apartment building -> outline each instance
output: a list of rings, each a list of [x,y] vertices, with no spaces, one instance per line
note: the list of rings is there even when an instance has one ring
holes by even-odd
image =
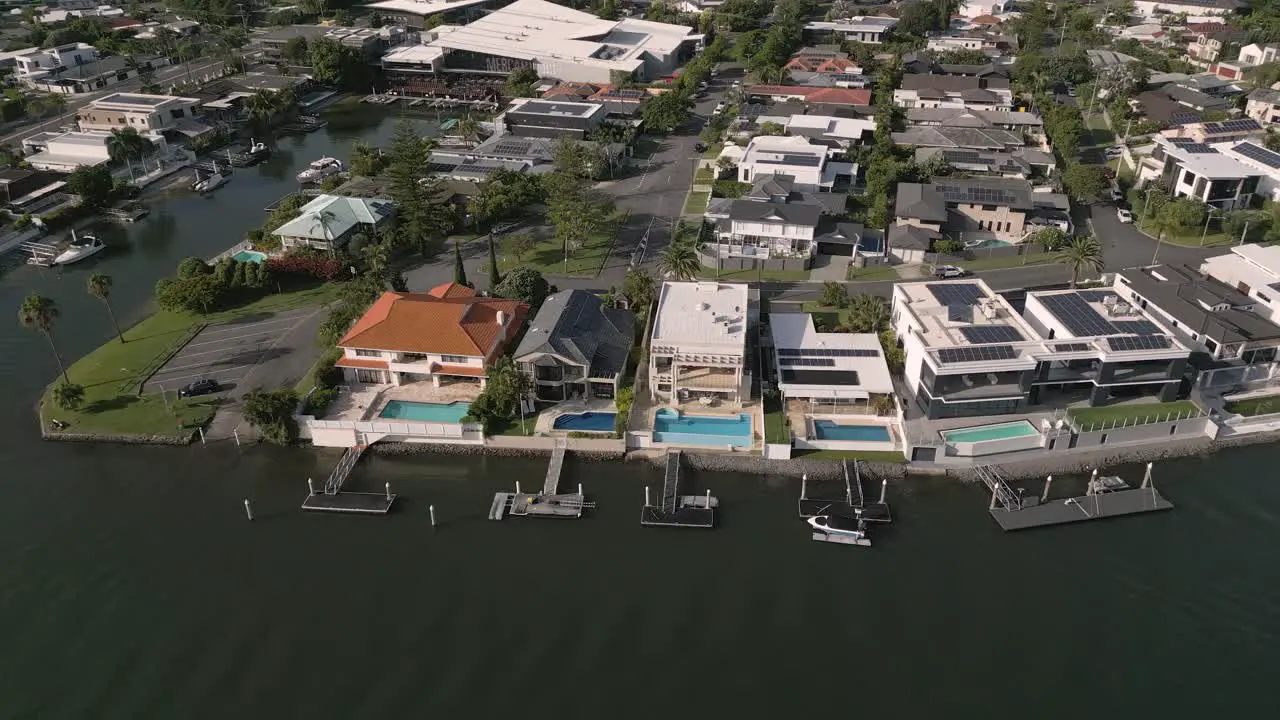
[[[746,345],[749,303],[749,292],[747,284],[707,282],[665,282],[660,290],[650,343],[648,383],[652,401],[676,404],[709,397],[737,406],[749,398],[751,375],[746,366]]]

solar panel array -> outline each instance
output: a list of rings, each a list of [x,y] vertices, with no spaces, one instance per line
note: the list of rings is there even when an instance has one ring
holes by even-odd
[[[1207,144],[1203,143],[1188,143],[1180,145],[1181,149],[1191,154],[1212,154],[1217,152],[1214,148]]]
[[[855,386],[860,385],[858,373],[854,371],[784,369],[780,369],[780,378],[783,383],[817,385]]]
[[[1197,112],[1176,112],[1171,114],[1170,119],[1170,124],[1175,125],[1179,125],[1200,122],[1203,117]]]
[[[948,306],[961,305],[976,305],[986,296],[976,283],[930,283],[925,286],[940,304]]]
[[[981,346],[941,349],[937,351],[938,357],[943,363],[981,362],[997,360],[1008,360],[1016,358],[1018,355],[1014,348],[1008,345],[996,345],[994,346]]]
[[[969,342],[977,344],[1019,342],[1025,339],[1017,329],[1008,325],[980,325],[960,328],[960,331]]]
[[[973,306],[969,305],[950,305],[947,307],[948,315],[948,321],[954,322],[971,323],[973,316]]]
[[[1109,297],[1118,297],[1118,295],[1112,291],[1108,290],[1079,290],[1076,294],[1087,302],[1101,302]]]
[[[936,191],[948,202],[975,204],[998,204],[1009,205],[1017,202],[1017,196],[1005,189],[969,186],[963,187],[940,184],[934,186]]]
[[[789,348],[780,348],[776,351],[780,357],[879,357],[879,351],[873,349],[829,348],[807,348],[803,349]]]
[[[1063,343],[1052,346],[1055,352],[1077,352],[1086,351],[1090,349],[1089,345],[1085,343]]]
[[[1040,300],[1050,312],[1075,336],[1091,336],[1117,334],[1117,330],[1076,293],[1067,293],[1041,296]]]
[[[1134,320],[1130,321],[1112,321],[1112,325],[1119,331],[1123,333],[1129,333],[1139,335],[1156,335],[1162,333],[1161,329],[1152,322],[1145,320]]]
[[[1148,350],[1169,349],[1172,345],[1170,339],[1163,335],[1142,335],[1140,336],[1124,336],[1108,338],[1107,342],[1112,351]]]
[[[1248,132],[1260,130],[1261,126],[1256,120],[1249,118],[1220,122],[1206,123],[1204,127],[1206,134],[1218,134]]]
[[[1272,151],[1249,142],[1237,144],[1233,149],[1236,153],[1261,163],[1272,168],[1280,169],[1280,155]]]
[[[778,359],[781,366],[834,367],[835,363],[834,359],[828,358],[787,357]]]

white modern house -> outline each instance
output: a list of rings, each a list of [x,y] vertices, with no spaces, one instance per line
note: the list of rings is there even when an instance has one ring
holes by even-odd
[[[15,75],[22,84],[32,85],[37,82],[56,76],[67,69],[93,63],[98,57],[97,50],[91,45],[84,43],[70,43],[48,49],[32,48],[12,57],[15,67]]]
[[[1165,183],[1175,197],[1188,197],[1224,210],[1250,206],[1256,196],[1280,200],[1280,153],[1269,150],[1256,141],[1213,143],[1195,142],[1194,138],[1169,137],[1159,136],[1152,154],[1138,163],[1139,184],[1157,181]]]
[[[738,181],[751,184],[758,175],[784,176],[790,178],[797,190],[813,192],[831,191],[840,177],[850,177],[855,169],[854,164],[829,160],[827,146],[811,143],[807,137],[783,136],[759,136],[752,139],[738,165]]]
[[[1280,323],[1280,246],[1267,246],[1252,244],[1233,246],[1230,252],[1205,259],[1199,268],[1201,272],[1250,298],[1254,301],[1252,311],[1272,322]]]
[[[739,405],[749,397],[751,378],[745,367],[749,293],[747,284],[707,282],[665,282],[660,290],[650,345],[648,383],[652,400],[674,404],[705,398],[718,400],[733,405]]]
[[[1145,18],[1155,18],[1162,14],[1176,15],[1185,13],[1189,19],[1202,17],[1219,16],[1231,14],[1247,5],[1240,0],[1136,0],[1133,5],[1136,14]]]
[[[151,131],[177,131],[191,134],[208,127],[192,121],[201,105],[201,100],[187,97],[120,92],[110,94],[87,104],[77,111],[76,119],[81,130],[108,131],[130,127],[140,132]]]
[[[808,23],[805,28],[808,32],[821,34],[836,33],[848,41],[870,44],[878,44],[884,41],[886,35],[891,32],[898,22],[896,18],[886,17],[857,16],[831,21],[815,21]]]
[[[34,169],[70,173],[79,167],[97,165],[109,162],[111,158],[108,148],[109,133],[95,132],[67,132],[61,133],[38,134],[24,141],[24,147],[35,152],[24,158]],[[154,153],[164,154],[167,147],[164,137],[157,133],[146,132],[141,134],[152,143]]]
[[[371,238],[395,216],[395,205],[391,200],[380,198],[362,198],[321,194],[299,209],[297,217],[274,230],[272,234],[280,238],[282,247],[286,249],[305,247],[329,250],[346,245],[354,234],[364,232]]]

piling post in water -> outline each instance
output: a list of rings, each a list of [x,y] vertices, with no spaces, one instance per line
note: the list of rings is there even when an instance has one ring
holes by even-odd
[[[233,430],[233,434],[237,447],[240,447],[241,445],[240,439],[238,435],[238,428],[237,430]]]
[[[386,498],[389,503],[392,498],[390,482],[385,483],[385,488]]]
[[[254,519],[254,515],[252,509],[250,500],[246,497],[243,502],[246,514],[248,520],[253,521]]]
[[[307,480],[307,484],[309,492],[309,496],[314,496],[315,494],[313,479],[309,477]]]
[[[807,472],[802,475],[802,481],[801,492],[800,496],[802,500],[807,498]]]
[[[994,510],[996,508],[998,492],[998,486],[993,485],[991,499],[989,507],[990,510]]]
[[[1041,499],[1041,503],[1047,502],[1049,495],[1051,486],[1053,479],[1053,475],[1048,475],[1045,482],[1042,493]]]
[[[1145,489],[1151,485],[1153,464],[1152,462],[1148,462],[1146,465],[1144,476],[1142,483],[1141,488]]]
[[[711,508],[711,492],[709,488],[706,492],[706,508],[709,509]]]
[[[650,507],[650,487],[646,485],[645,488],[645,496],[644,507]]]
[[[197,427],[198,432],[203,446],[207,444],[204,432],[202,427]]]
[[[879,502],[881,505],[885,504],[886,499],[887,487],[887,478],[882,479],[882,484]]]
[[[519,481],[516,481],[515,486],[515,494],[520,496],[521,492],[520,485]]]
[[[434,530],[437,524],[435,508],[434,505],[429,505],[429,513],[431,525]]]

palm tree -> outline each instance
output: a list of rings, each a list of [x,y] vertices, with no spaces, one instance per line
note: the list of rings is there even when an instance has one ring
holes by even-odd
[[[63,382],[54,387],[52,396],[55,403],[61,408],[67,410],[74,410],[82,405],[85,395],[83,386],[67,382]]]
[[[93,273],[87,280],[87,291],[94,297],[103,302],[107,310],[114,328],[121,343],[126,342],[116,319],[109,300],[114,279],[109,275],[102,273]]]
[[[331,225],[337,218],[333,212],[328,210],[320,210],[312,212],[312,221],[311,230],[320,228],[327,244],[331,258],[335,254],[334,239],[331,232]]]
[[[1087,271],[1099,272],[1104,266],[1103,252],[1100,244],[1095,238],[1088,236],[1076,237],[1070,244],[1068,244],[1056,260],[1067,265],[1072,271],[1071,287],[1075,287],[1082,272]]]
[[[759,81],[764,84],[769,84],[780,83],[786,74],[786,70],[779,66],[771,63],[761,66],[756,73]]]
[[[478,144],[482,131],[481,124],[469,115],[467,115],[458,123],[457,132],[464,138],[474,145]]]
[[[35,328],[44,334],[52,349],[64,382],[70,384],[63,362],[52,337],[51,331],[60,313],[54,301],[36,293],[32,293],[25,298],[19,310],[19,317],[21,325],[28,328]]]
[[[883,299],[877,296],[865,294],[859,294],[852,298],[849,314],[851,323],[857,331],[878,333],[888,325],[889,317],[888,308]]]
[[[662,251],[658,259],[657,268],[661,275],[671,280],[680,281],[685,281],[694,279],[701,268],[701,261],[695,245],[687,241],[678,241],[670,244]]]
[[[245,105],[250,121],[263,125],[268,124],[277,112],[276,101],[271,92],[267,90],[259,90],[246,100]]]
[[[153,145],[151,140],[139,134],[135,128],[131,127],[112,130],[106,141],[106,146],[111,160],[117,162],[127,159],[136,158],[140,159],[151,149]]]

